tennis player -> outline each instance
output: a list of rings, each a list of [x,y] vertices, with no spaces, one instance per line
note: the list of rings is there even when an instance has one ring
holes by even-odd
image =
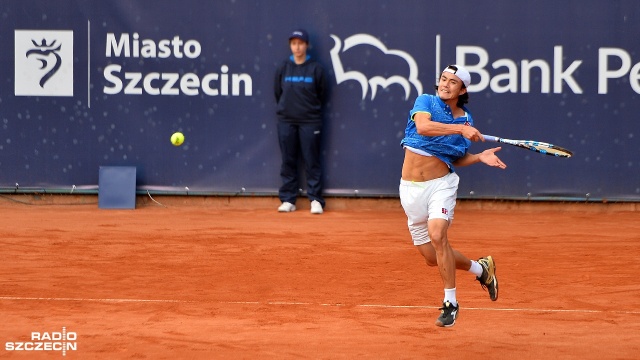
[[[459,179],[454,170],[454,166],[466,166],[480,162],[490,166],[506,169],[506,165],[495,154],[501,147],[490,148],[478,154],[469,153],[468,149],[472,141],[484,141],[482,134],[473,125],[473,118],[464,105],[468,102],[469,96],[467,90],[471,80],[469,72],[461,66],[449,65],[444,69],[436,86],[437,95],[425,94],[418,96],[409,115],[404,137],[401,143],[405,151],[401,182],[399,187],[400,199],[408,219],[408,227],[414,244],[425,259],[428,266],[438,266],[444,285],[444,299],[440,314],[435,325],[443,327],[453,326],[458,315],[459,307],[456,295],[456,269],[472,272],[488,292],[491,300],[495,301],[498,297],[498,284],[495,264],[491,256],[481,258],[477,261],[472,261],[459,252],[452,248],[448,240],[447,232],[453,218]]]

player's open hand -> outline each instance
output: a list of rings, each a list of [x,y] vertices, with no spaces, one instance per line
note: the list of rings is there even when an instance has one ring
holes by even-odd
[[[496,167],[503,169],[507,167],[505,163],[500,160],[495,153],[501,149],[501,147],[492,148],[485,150],[479,154],[479,160],[489,166]]]

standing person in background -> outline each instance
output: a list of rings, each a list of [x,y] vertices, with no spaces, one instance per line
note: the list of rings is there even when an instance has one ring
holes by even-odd
[[[311,214],[322,214],[325,204],[321,194],[322,190],[321,146],[324,97],[326,92],[326,81],[323,67],[307,55],[307,50],[309,46],[309,38],[306,31],[300,29],[292,32],[289,37],[289,43],[292,55],[279,66],[276,72],[274,90],[277,108],[279,145],[282,157],[282,163],[280,171],[282,185],[279,190],[279,198],[282,203],[278,208],[278,212],[291,212],[296,210],[296,202],[299,186],[298,166],[299,156],[303,159],[307,184],[307,194],[310,201]]]
[[[472,141],[485,141],[482,135],[473,125],[473,119],[465,106],[469,98],[467,91],[471,79],[468,70],[456,65],[449,65],[443,71],[436,86],[437,95],[422,94],[417,98],[409,115],[404,137],[401,144],[405,150],[405,154],[399,191],[401,203],[408,218],[408,225],[414,244],[425,259],[428,266],[437,266],[444,284],[444,299],[440,314],[435,325],[444,327],[453,326],[458,315],[459,307],[456,296],[456,269],[473,273],[483,288],[487,290],[491,300],[495,301],[498,297],[498,286],[495,263],[491,256],[481,258],[477,261],[472,261],[450,246],[447,233],[453,219],[459,180],[458,176],[454,171],[454,166],[465,166],[481,162],[487,165],[503,169],[507,167],[495,154],[501,147],[488,149],[478,154],[468,153]]]

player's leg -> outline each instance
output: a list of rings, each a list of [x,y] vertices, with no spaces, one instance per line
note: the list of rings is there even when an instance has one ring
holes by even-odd
[[[454,289],[456,285],[455,281],[456,259],[452,248],[449,243],[447,233],[449,225],[448,220],[442,219],[430,219],[428,222],[428,231],[431,242],[430,242],[435,250],[437,263],[442,279],[446,289]]]
[[[444,284],[444,295],[443,306],[440,308],[441,312],[435,323],[437,326],[446,327],[453,326],[458,316],[459,307],[456,296],[456,260],[453,250],[448,241],[447,233],[449,222],[443,219],[430,219],[428,223],[428,229],[433,246],[435,250],[439,271]]]
[[[298,178],[298,156],[299,146],[298,127],[294,124],[278,121],[278,132],[279,144],[281,152],[281,160],[282,158],[280,173],[282,184],[279,190],[279,197],[283,205],[278,209],[281,211],[293,211],[296,207],[287,206],[286,202],[294,206],[296,202],[299,187]]]
[[[493,264],[493,260],[491,257],[483,258],[477,261],[471,260],[454,248],[452,248],[454,254],[456,267],[457,270],[467,271],[476,276],[476,279],[480,281],[481,277],[485,282],[490,276],[490,269],[489,264],[484,264],[490,260]],[[433,267],[437,266],[436,253],[432,243],[427,243],[416,247],[424,258],[427,265]]]
[[[429,233],[443,230],[432,230],[431,228],[433,219],[448,219],[447,225],[437,229],[444,229],[443,237],[446,241],[444,249],[444,255],[448,256],[448,251],[454,252],[449,245],[446,231],[453,220],[459,177],[454,172],[438,180],[438,188],[430,199],[429,210]],[[498,283],[495,274],[495,263],[490,255],[489,256],[470,263],[468,270],[476,275],[476,279],[479,280],[483,288],[487,290],[492,301],[498,300]],[[436,236],[431,236],[433,246],[436,253],[436,257],[441,274],[443,270],[441,264],[441,260],[451,262],[451,260],[438,258],[440,257]],[[445,303],[447,299],[447,295],[455,299],[455,287],[447,289],[445,280]],[[435,226],[438,227],[440,223],[436,223]]]
[[[453,326],[458,316],[459,307],[456,295],[456,258],[448,238],[448,230],[452,220],[453,222],[459,178],[456,173],[451,173],[441,178],[434,180],[434,189],[432,195],[429,200],[428,232],[435,251],[439,270],[444,284],[444,297],[443,304],[440,315],[436,321],[436,326]]]
[[[449,242],[448,235],[448,229],[454,217],[454,211],[456,203],[457,189],[459,181],[459,177],[455,173],[451,173],[443,177],[430,181],[432,188],[432,194],[429,199],[428,206],[428,221],[427,226],[430,239],[436,254],[437,263],[446,289],[455,289],[455,280],[456,260],[454,252]],[[452,300],[455,306],[455,297]]]
[[[453,251],[455,259],[455,265],[457,270],[467,271],[473,274],[476,280],[480,282],[482,288],[488,292],[491,300],[496,301],[498,297],[498,285],[495,262],[491,256],[487,256],[479,259],[477,261],[469,259],[454,248]],[[424,258],[427,265],[431,267],[438,266],[435,249],[430,241],[424,244],[416,246],[421,254]]]
[[[422,256],[424,257],[427,265],[432,267],[437,265],[436,253],[433,246],[430,242],[423,245],[417,247]],[[452,247],[455,260],[455,266],[457,270],[467,271],[471,271],[472,265],[474,262]],[[480,276],[482,272],[480,269],[480,273],[475,273],[476,276]]]

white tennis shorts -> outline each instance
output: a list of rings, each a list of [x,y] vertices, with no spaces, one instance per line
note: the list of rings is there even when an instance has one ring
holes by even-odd
[[[430,242],[427,224],[429,219],[443,219],[452,222],[454,214],[459,178],[456,173],[450,173],[443,177],[423,182],[416,182],[401,180],[399,191],[402,206],[408,219],[408,227],[411,234],[414,245],[420,245]]]

